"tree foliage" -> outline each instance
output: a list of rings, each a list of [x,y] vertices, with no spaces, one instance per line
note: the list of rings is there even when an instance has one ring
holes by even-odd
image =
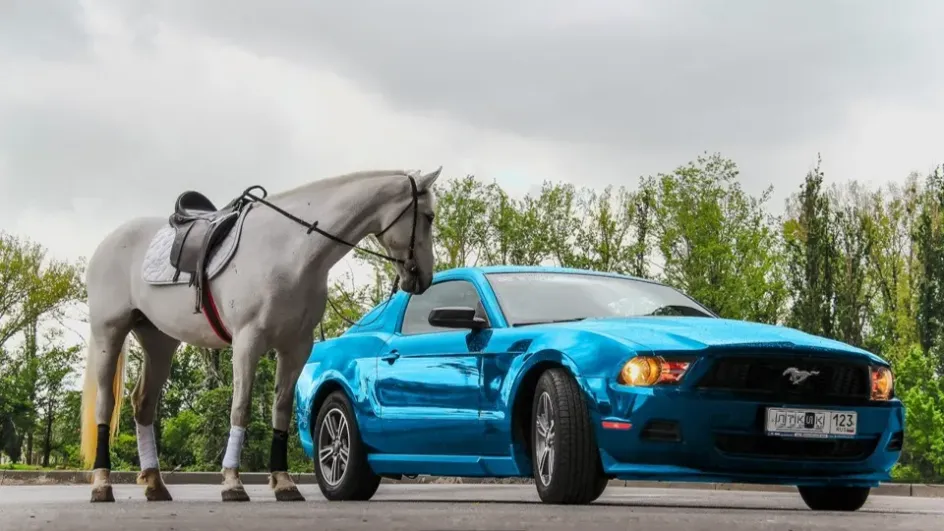
[[[51,429],[48,425],[60,403],[62,382],[72,373],[71,362],[74,358],[74,349],[63,349],[56,344],[58,335],[55,328],[48,334],[40,333],[45,324],[60,322],[75,303],[83,301],[85,295],[82,264],[48,259],[46,250],[40,245],[0,231],[0,446],[13,462],[19,461],[26,445],[27,463],[33,463],[34,437],[38,428],[37,420],[41,413],[48,423],[43,431],[45,444],[42,458],[47,459],[51,443]]]
[[[897,376],[896,392],[908,409],[904,454],[894,473],[898,479],[931,482],[944,478],[944,169],[872,190],[853,181],[828,184],[819,164],[810,170],[780,216],[769,203],[772,188],[755,196],[742,189],[737,164],[717,154],[706,154],[667,173],[640,177],[634,185],[596,189],[546,181],[536,193],[514,198],[496,183],[469,176],[440,181],[435,229],[437,269],[486,264],[541,264],[612,271],[656,279],[684,290],[723,317],[789,326],[869,349],[891,361]],[[72,301],[82,300],[81,265],[47,261],[42,247],[5,235],[0,240],[0,406],[0,452],[13,459],[66,467],[77,466],[78,392],[70,390],[77,353],[62,346],[61,339],[40,334],[38,324],[57,320]],[[232,394],[231,351],[183,347],[178,351],[156,420],[161,464],[165,469],[218,470],[225,447]],[[389,263],[356,251],[353,256],[373,268],[373,282],[355,284],[351,275],[341,275],[330,287],[330,301],[323,322],[314,333],[315,341],[343,333],[350,322],[387,298],[396,273]],[[254,385],[252,421],[243,455],[246,471],[267,469],[275,364],[272,353],[262,360]],[[130,402],[126,402],[113,460],[117,468],[138,466]],[[289,456],[293,471],[311,470],[297,443],[294,423]],[[140,353],[132,352],[128,393],[140,368]],[[31,448],[27,443],[33,435],[39,443]]]

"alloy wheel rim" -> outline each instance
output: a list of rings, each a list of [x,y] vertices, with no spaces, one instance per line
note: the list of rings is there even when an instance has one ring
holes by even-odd
[[[538,477],[544,486],[548,486],[552,480],[555,454],[555,414],[550,394],[544,391],[539,398],[538,410],[535,425],[535,454],[537,462]]]
[[[319,431],[318,458],[322,477],[329,486],[334,487],[340,483],[346,471],[350,452],[350,431],[346,417],[340,409],[334,408],[326,414]]]

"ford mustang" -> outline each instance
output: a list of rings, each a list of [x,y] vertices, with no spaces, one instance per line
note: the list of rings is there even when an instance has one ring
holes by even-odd
[[[533,478],[540,499],[547,503],[589,504],[602,494],[610,479],[794,484],[810,509],[855,511],[866,502],[870,489],[887,480],[903,446],[904,408],[895,396],[891,366],[877,355],[852,346],[785,327],[723,319],[682,292],[661,283],[614,274],[560,268],[499,266],[454,269],[438,273],[428,291],[418,297],[401,291],[374,308],[341,336],[316,343],[295,390],[300,443],[313,462],[320,489],[328,500],[367,500],[375,494],[382,477],[441,476]]]

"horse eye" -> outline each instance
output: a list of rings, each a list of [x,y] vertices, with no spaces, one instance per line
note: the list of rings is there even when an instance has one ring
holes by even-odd
[[[431,224],[433,223],[435,219],[435,215],[433,214],[427,214],[426,216],[429,221]]]

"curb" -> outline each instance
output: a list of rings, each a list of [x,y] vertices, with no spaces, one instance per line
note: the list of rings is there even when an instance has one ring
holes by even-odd
[[[673,482],[611,480],[608,487],[619,487],[661,489],[685,489],[731,491],[796,493],[796,487],[780,485],[725,483]],[[91,480],[91,471],[10,471],[0,470],[0,486],[89,484]],[[534,480],[527,478],[491,478],[418,476],[412,479],[393,480],[384,478],[383,484],[403,484],[532,485]],[[944,485],[927,484],[886,483],[872,489],[872,494],[886,496],[936,498],[944,498]],[[215,485],[223,483],[220,472],[170,472],[161,473],[166,485]],[[249,472],[240,474],[243,483],[249,485],[267,485],[269,473]],[[114,484],[136,484],[137,472],[113,471],[110,478]],[[296,473],[290,475],[297,484],[316,484],[316,479],[313,473]]]

